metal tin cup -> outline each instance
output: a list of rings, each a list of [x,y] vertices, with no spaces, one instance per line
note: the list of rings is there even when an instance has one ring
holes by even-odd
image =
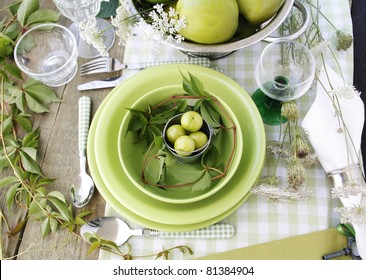
[[[167,129],[171,126],[175,124],[180,124],[181,116],[182,118],[183,113],[174,116],[167,122],[162,132],[163,140],[167,148],[179,163],[185,164],[197,162],[200,158],[206,151],[208,149],[211,142],[212,137],[213,133],[212,127],[203,119],[203,124],[200,130],[201,131],[207,135],[208,140],[206,144],[200,148],[193,151],[190,155],[186,156],[182,156],[177,153],[173,146],[168,140],[166,134]]]
[[[32,78],[52,87],[56,87],[64,85],[70,81],[75,75],[77,71],[77,55],[78,57],[77,44],[74,35],[66,28],[58,24],[41,24],[25,32],[18,41],[15,48],[14,53],[15,62],[22,71]]]

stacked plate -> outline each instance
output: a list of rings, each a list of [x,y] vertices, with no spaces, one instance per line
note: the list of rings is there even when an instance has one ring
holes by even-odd
[[[201,228],[217,222],[234,212],[248,197],[250,189],[261,174],[265,155],[265,135],[262,120],[255,106],[250,97],[235,81],[216,71],[204,67],[192,65],[164,65],[145,70],[127,80],[114,89],[101,105],[96,114],[91,125],[88,143],[89,168],[96,185],[99,191],[108,203],[124,217],[140,225],[158,230],[171,231],[186,231]],[[188,72],[199,78],[202,82],[207,92],[222,101],[237,126],[237,147],[227,176],[209,191],[201,193],[197,196],[186,190],[166,190],[164,195],[142,185],[140,178],[141,174],[136,166],[141,155],[132,145],[122,138],[129,116],[127,108],[133,107],[141,103],[141,99],[161,101],[170,96],[182,92],[182,73],[188,76]]]

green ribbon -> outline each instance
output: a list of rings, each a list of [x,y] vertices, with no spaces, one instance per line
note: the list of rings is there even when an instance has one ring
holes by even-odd
[[[336,226],[337,231],[341,234],[347,237],[355,237],[355,231],[352,225],[347,223],[348,224],[344,224],[340,223]]]

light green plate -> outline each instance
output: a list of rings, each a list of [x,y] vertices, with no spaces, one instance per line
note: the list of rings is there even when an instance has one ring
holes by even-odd
[[[94,171],[98,170],[104,184],[117,201],[134,214],[147,220],[168,225],[189,225],[201,223],[218,217],[232,209],[241,202],[260,175],[263,166],[265,154],[265,136],[263,124],[260,116],[253,102],[249,96],[235,81],[216,71],[203,67],[191,65],[165,65],[145,70],[124,82],[114,90],[111,97],[103,103],[99,117],[92,122],[96,122],[95,132],[89,138],[88,145],[94,145],[95,162],[90,162]],[[122,168],[118,154],[118,131],[122,121],[127,112],[124,108],[130,107],[143,95],[161,87],[172,85],[181,85],[182,79],[180,71],[186,75],[188,70],[203,82],[207,90],[222,98],[237,116],[242,131],[244,144],[241,162],[235,174],[226,186],[208,198],[194,203],[186,204],[175,204],[158,201],[138,189],[129,179]]]
[[[144,154],[146,146],[143,142],[135,143],[135,137],[130,133],[127,132],[132,115],[129,111],[125,116],[120,128],[119,137],[119,156],[123,169],[129,178],[140,190],[156,199],[166,202],[173,203],[192,203],[204,199],[217,192],[227,184],[235,173],[240,163],[243,149],[243,138],[238,120],[235,115],[227,105],[219,98],[210,92],[209,94],[215,97],[220,102],[221,108],[216,104],[212,104],[221,115],[222,123],[226,127],[233,127],[233,122],[237,130],[229,129],[223,129],[220,137],[223,144],[220,155],[220,162],[227,164],[231,162],[225,177],[211,181],[211,186],[203,190],[198,190],[192,191],[192,186],[189,186],[165,189],[143,183],[141,176],[143,166]],[[175,95],[183,95],[184,93],[181,85],[168,86],[160,87],[146,94],[135,103],[132,108],[145,111],[149,108],[149,104],[153,106],[162,102]],[[190,163],[191,166],[195,166],[198,170],[202,170],[199,160],[197,163]],[[183,178],[186,182],[190,182],[193,178]],[[173,160],[173,163],[180,167],[181,164]],[[231,155],[234,150],[234,156]]]

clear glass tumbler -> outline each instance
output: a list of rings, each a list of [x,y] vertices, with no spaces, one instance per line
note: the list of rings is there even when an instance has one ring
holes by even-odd
[[[15,47],[14,52],[15,62],[21,70],[29,76],[44,83],[49,86],[54,87],[62,86],[70,81],[75,75],[77,71],[77,60],[78,52],[76,39],[69,29],[57,24],[41,24],[25,32],[19,39]]]
[[[99,51],[85,41],[80,37],[80,31],[78,27],[78,23],[90,17],[95,17],[98,13],[100,9],[101,4],[101,0],[53,0],[56,6],[63,15],[74,22],[68,27],[74,35],[78,43],[78,53],[79,57],[88,58],[92,58],[97,57],[100,55]],[[114,42],[115,38],[115,33],[112,25],[106,20],[97,17],[97,27],[99,31],[103,31],[104,41],[107,51],[111,48]]]

